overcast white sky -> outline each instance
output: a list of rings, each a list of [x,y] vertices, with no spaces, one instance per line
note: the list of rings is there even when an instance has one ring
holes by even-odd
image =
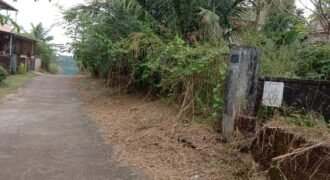
[[[25,30],[30,31],[31,27],[31,23],[36,24],[40,22],[47,28],[51,27],[55,23],[62,21],[60,11],[56,5],[58,4],[66,8],[69,8],[79,4],[84,3],[84,0],[52,0],[50,3],[49,0],[40,0],[36,2],[33,0],[18,0],[15,2],[12,0],[4,0],[19,10],[17,17],[17,23],[23,26]],[[64,44],[70,41],[68,37],[65,34],[64,28],[59,26],[55,26],[50,33],[50,35],[53,35],[55,39],[54,39],[53,43]],[[15,14],[11,13],[13,18],[15,18]]]
[[[305,9],[304,12],[306,13],[304,14],[307,18],[308,17],[313,13],[309,10],[307,9],[314,9],[314,7],[310,0],[296,0],[296,4],[298,8]]]

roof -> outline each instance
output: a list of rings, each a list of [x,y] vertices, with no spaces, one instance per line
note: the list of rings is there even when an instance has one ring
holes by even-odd
[[[28,34],[17,33],[15,34],[17,38],[28,40],[36,42],[40,41],[38,40],[32,36]]]
[[[15,35],[17,38],[36,42],[40,41],[38,40],[32,36],[28,34],[19,33],[15,33],[10,30],[12,29],[11,26],[7,25],[6,25],[1,26],[0,24],[0,33],[3,32],[1,33],[6,33]]]
[[[12,33],[11,30],[11,26],[10,26],[6,24],[5,24],[1,26],[0,24],[0,32]]]
[[[312,34],[322,34],[329,33],[329,27],[328,27],[330,24],[330,18],[326,19],[328,20],[321,20],[319,19],[312,22],[312,24],[311,29],[309,33]]]
[[[15,11],[19,11],[17,9],[6,2],[2,0],[0,0],[0,10],[6,10]]]

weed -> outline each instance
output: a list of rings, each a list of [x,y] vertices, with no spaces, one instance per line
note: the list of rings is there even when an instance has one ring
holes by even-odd
[[[23,63],[22,63],[18,66],[18,70],[17,73],[20,74],[26,74],[27,72],[27,68],[25,64]]]

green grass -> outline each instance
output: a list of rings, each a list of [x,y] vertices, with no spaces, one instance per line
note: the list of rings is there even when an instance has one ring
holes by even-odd
[[[31,73],[27,73],[23,75],[16,75],[8,76],[4,81],[0,83],[0,100],[5,96],[14,90],[15,90],[23,85],[28,81],[35,77],[35,74]]]

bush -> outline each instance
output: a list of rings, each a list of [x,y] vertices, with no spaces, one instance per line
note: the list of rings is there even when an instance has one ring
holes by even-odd
[[[258,31],[254,28],[247,28],[242,36],[242,44],[260,48],[262,52],[261,55],[261,61],[260,76],[272,76],[291,77],[295,77],[296,75],[297,63],[294,59],[294,53],[298,45],[294,43],[290,44],[282,44],[278,45],[273,39],[269,38],[263,33]]]
[[[18,67],[18,74],[26,74],[27,73],[27,69],[25,65],[26,64],[21,63]]]
[[[54,62],[56,58],[54,49],[53,49],[52,45],[48,44],[45,42],[38,42],[36,46],[36,53],[38,58],[42,59],[42,68],[47,71],[50,71],[50,65]]]
[[[52,74],[56,74],[60,72],[60,67],[57,65],[53,63],[52,62],[49,66],[49,68],[48,72]]]
[[[330,45],[328,44],[304,44],[299,48],[297,49],[294,57],[296,62],[298,63],[298,66],[296,71],[297,75],[303,77],[319,79],[330,79]]]
[[[6,78],[8,75],[8,73],[6,69],[4,68],[2,68],[4,67],[0,65],[0,82],[1,82],[6,79]]]
[[[143,33],[134,33],[129,37],[123,41],[121,45],[117,46],[112,49],[112,57],[107,61],[108,65],[99,68],[111,68],[106,70],[99,69],[98,72],[110,72],[110,83],[114,84],[113,80],[120,80],[119,84],[129,84],[129,89],[137,89],[147,91],[149,95],[156,95],[167,98],[182,104],[182,112],[192,109],[196,112],[200,112],[218,118],[220,114],[222,106],[222,92],[227,64],[227,54],[229,50],[227,46],[222,44],[215,45],[211,45],[207,43],[196,47],[189,46],[183,39],[176,37],[169,41],[164,41],[157,35],[153,33]]]
[[[261,75],[270,76],[292,77],[295,77],[296,75],[297,62],[293,59],[296,46],[292,45],[286,45],[276,46],[273,42],[269,42],[259,47],[262,49],[261,62]]]

